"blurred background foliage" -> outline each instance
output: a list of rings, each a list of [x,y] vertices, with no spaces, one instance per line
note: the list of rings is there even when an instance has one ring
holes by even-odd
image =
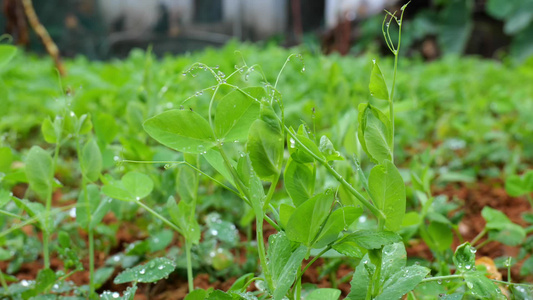
[[[57,44],[64,56],[84,55],[92,59],[106,59],[112,57],[126,57],[133,47],[145,48],[151,44],[155,54],[182,53],[203,49],[207,46],[220,47],[232,39],[247,41],[266,41],[285,46],[304,44],[316,52],[350,54],[359,54],[371,48],[386,54],[387,50],[382,38],[381,27],[384,9],[391,11],[399,10],[404,1],[390,0],[274,0],[270,1],[250,0],[196,0],[49,0],[33,2],[39,18]],[[421,56],[429,60],[448,54],[472,54],[499,59],[509,57],[518,62],[523,61],[533,54],[533,0],[412,0],[404,22],[403,55]],[[0,0],[4,11],[0,18],[0,29],[14,37],[15,42],[35,51],[44,52],[43,48],[20,15],[20,0]]]

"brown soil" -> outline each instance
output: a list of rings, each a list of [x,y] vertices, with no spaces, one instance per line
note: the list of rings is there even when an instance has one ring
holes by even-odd
[[[525,199],[508,197],[500,181],[484,183],[480,182],[471,185],[463,184],[450,184],[442,188],[435,188],[434,193],[438,195],[444,194],[451,198],[455,197],[464,201],[464,208],[465,215],[459,226],[461,233],[466,241],[472,240],[484,227],[485,222],[481,215],[482,208],[488,206],[502,211],[514,222],[524,226],[527,225],[521,217],[522,213],[532,211]],[[175,299],[183,299],[188,291],[186,279],[173,274],[168,279],[162,280],[154,284],[140,284],[135,300],[152,299],[156,300]],[[118,242],[112,250],[112,254],[124,251],[123,246],[147,236],[139,236],[140,231],[133,224],[122,223],[116,237]],[[506,246],[496,243],[489,243],[477,252],[478,257],[487,256],[492,258],[504,256],[515,256],[518,252],[519,248]],[[212,287],[216,289],[227,290],[232,285],[236,278],[230,278],[212,281],[208,274],[197,274],[194,280],[195,287],[206,289]],[[319,259],[315,264],[306,271],[303,277],[303,283],[307,282],[316,284],[320,287],[332,287],[328,276],[319,279],[319,273],[323,260]],[[23,264],[16,277],[20,279],[34,279],[38,271],[43,267],[41,260]],[[414,241],[407,250],[409,257],[420,257],[431,260],[433,256],[424,242]],[[88,272],[84,271],[73,274],[69,279],[79,285],[88,284]],[[126,289],[128,285],[116,285],[108,281],[100,290],[111,290],[121,292]],[[343,278],[353,271],[349,266],[341,265],[337,271],[337,279]],[[108,256],[103,253],[96,253],[96,267],[103,266],[105,261]],[[263,229],[266,242],[269,235],[277,232],[266,222]],[[55,257],[50,261],[54,270],[62,269],[63,265],[60,259]],[[337,288],[341,289],[343,295],[347,295],[350,289],[349,282],[339,283]],[[109,224],[116,222],[115,216],[108,214],[102,221]],[[512,267],[513,280],[519,279],[519,265]],[[17,194],[23,194],[26,188],[22,186],[17,189]],[[7,262],[0,262],[0,269],[5,270],[7,266]],[[238,260],[242,263],[244,259],[245,251],[240,251],[241,256]],[[84,266],[88,269],[88,259],[82,259]],[[452,247],[456,247],[460,242],[456,239]],[[36,232],[30,228],[27,228],[26,233]],[[111,279],[121,271],[117,269]],[[251,285],[250,290],[255,290],[255,286]],[[84,232],[80,232],[81,236],[85,236]],[[245,239],[243,234],[240,239]],[[180,244],[176,240],[174,244]],[[64,201],[61,205],[65,205]]]

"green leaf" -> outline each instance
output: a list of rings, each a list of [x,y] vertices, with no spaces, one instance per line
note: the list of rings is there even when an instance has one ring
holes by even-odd
[[[262,183],[260,179],[252,167],[252,163],[249,155],[243,155],[239,160],[237,166],[237,173],[240,179],[244,184],[248,190],[251,199],[249,199],[252,207],[256,216],[262,218],[263,214],[263,208],[265,195],[264,190]]]
[[[4,173],[8,173],[14,160],[13,150],[9,147],[0,147],[0,172]]]
[[[364,103],[359,105],[359,120],[358,137],[363,149],[372,161],[377,164],[381,164],[385,160],[392,161],[392,124],[388,117],[383,114],[380,110],[368,104]]]
[[[119,130],[114,117],[112,115],[105,113],[99,113],[96,117],[94,124],[95,133],[98,140],[105,145],[109,144],[113,141]]]
[[[111,208],[112,203],[113,203],[112,199],[106,197],[104,200],[103,199],[93,211],[92,209],[92,216],[91,220],[89,224],[89,230],[93,230],[96,226],[98,226],[105,215]]]
[[[109,278],[113,275],[115,268],[113,267],[103,267],[98,269],[97,269],[94,274],[94,283],[96,288],[102,287],[101,286],[105,283],[106,283]]]
[[[268,265],[274,286],[273,299],[277,300],[281,300],[285,295],[292,285],[303,260],[307,249],[302,246],[298,247],[293,253],[291,243],[284,232],[280,232],[270,236],[268,241],[269,245],[267,253]]]
[[[327,161],[341,160],[345,159],[341,156],[340,152],[336,151],[331,141],[325,135],[323,136],[322,136],[320,140],[319,149],[323,154],[325,157]]]
[[[314,162],[315,159],[311,155],[310,153],[314,154],[317,158],[325,159],[324,154],[320,150],[318,146],[310,139],[304,135],[300,134],[295,134],[296,140],[293,137],[289,138],[289,152],[294,160],[304,163],[309,163]]]
[[[373,60],[373,64],[369,86],[370,93],[373,97],[384,100],[389,100],[389,95],[387,87],[384,78],[380,69],[378,65],[375,60]]]
[[[320,233],[317,238],[313,248],[320,248],[324,247],[338,239],[340,233],[351,225],[358,217],[362,215],[363,209],[359,207],[353,207],[345,206],[334,211],[330,214]]]
[[[197,289],[193,291],[192,291],[183,299],[186,300],[204,300],[207,298],[208,294],[206,290],[201,289]]]
[[[369,287],[372,283],[372,278],[376,268],[370,261],[370,260],[366,254],[356,268],[352,279],[350,283],[351,287],[350,292],[345,299],[352,300],[366,300]]]
[[[284,184],[287,192],[293,201],[294,205],[298,206],[307,200],[312,196],[314,191],[315,175],[313,170],[314,166],[310,164],[304,164],[289,158],[289,159],[285,168],[284,177]]]
[[[44,139],[47,143],[54,144],[58,143],[58,137],[55,130],[54,125],[51,120],[48,118],[44,120],[42,124],[41,129]]]
[[[453,261],[456,267],[457,272],[464,273],[470,272],[475,265],[475,256],[476,248],[471,247],[470,243],[466,242],[457,247],[453,257]]]
[[[345,243],[351,242],[355,243],[361,247],[367,249],[379,249],[386,245],[401,241],[401,237],[396,233],[388,231],[359,230],[346,236],[335,244],[338,245]]]
[[[440,222],[436,222],[432,221],[427,227],[427,231],[420,231],[421,235],[431,249],[435,251],[443,252],[449,249],[453,241],[453,232],[449,224],[444,224]]]
[[[167,258],[162,257],[160,258],[156,258],[147,263],[143,265],[139,265],[133,268],[127,269],[125,270],[115,277],[114,282],[115,284],[119,284],[129,282],[145,282],[143,283],[155,282],[162,279],[166,277],[175,270],[176,266],[175,262]]]
[[[39,271],[36,279],[35,286],[33,289],[23,292],[22,295],[23,299],[28,299],[33,296],[37,296],[43,294],[49,290],[53,285],[56,281],[56,275],[51,269],[47,268]]]
[[[310,293],[309,293],[305,299],[308,300],[332,300],[339,299],[341,292],[340,290],[331,288],[320,288],[315,290],[314,290]]]
[[[280,172],[281,165],[283,157],[284,146],[283,137],[280,131],[274,130],[269,124],[262,120],[258,119],[252,124],[249,132],[248,141],[246,145],[246,149],[249,154],[252,165],[257,175],[264,180],[269,180]]]
[[[316,195],[299,206],[295,210],[289,219],[286,232],[288,238],[293,241],[300,242],[310,247],[318,233],[322,225],[328,216],[334,200],[334,193],[330,190]]]
[[[148,176],[142,173],[133,171],[127,173],[122,177],[121,181],[125,189],[130,192],[130,194],[138,200],[139,200],[147,196],[152,192],[153,188],[153,183],[152,179]]]
[[[51,176],[53,176],[52,163],[52,159],[48,152],[37,146],[33,146],[28,153],[26,159],[26,165],[25,170],[28,181],[31,189],[33,189],[41,199],[46,199],[48,195],[52,194],[52,187]]]
[[[533,192],[533,171],[530,171],[522,176],[512,175],[506,178],[505,183],[505,189],[508,194],[513,197],[517,197]]]
[[[497,231],[489,231],[489,238],[510,246],[517,246],[521,244],[526,237],[526,233],[525,229],[518,225],[513,223],[507,223],[504,227]]]
[[[188,241],[196,245],[199,241],[201,236],[201,231],[194,212],[195,206],[194,208],[193,203],[190,204],[184,201],[180,201],[177,205],[175,200],[171,195],[167,202],[167,209],[170,215],[173,222],[182,230],[183,230],[183,234]]]
[[[80,193],[77,201],[76,210],[76,220],[80,227],[86,230],[90,229],[89,228],[89,222],[92,222],[91,216],[92,217],[96,209],[100,203],[100,192],[98,186],[90,184],[86,186],[87,195],[85,195],[85,191],[83,189]],[[103,216],[104,215],[100,215],[100,221]]]
[[[221,99],[215,110],[215,130],[217,138],[232,142],[235,141],[247,139],[249,129],[254,121],[260,117],[260,102],[251,98],[240,90],[234,90]],[[266,94],[264,89],[259,87],[257,87],[244,89],[244,91],[254,97],[261,99],[261,96]]]
[[[137,285],[134,285],[127,288],[122,297],[121,298],[119,292],[104,291],[100,296],[100,300],[133,300],[137,289]]]
[[[82,172],[90,181],[94,182],[99,178],[102,167],[102,156],[99,148],[95,140],[92,139],[83,147],[81,155],[82,155],[80,163],[81,168]]]
[[[102,192],[106,195],[112,198],[125,201],[134,201],[139,200],[149,195],[153,188],[153,183],[152,179],[148,176],[142,173],[134,171],[131,171],[124,175],[120,181],[114,181],[102,187]]]
[[[401,271],[406,265],[406,260],[407,256],[405,247],[401,241],[397,243],[389,244],[384,246],[381,252],[382,257],[381,261],[382,269],[381,273],[380,282],[381,286],[383,286],[385,282],[391,278],[397,273]]]
[[[228,290],[228,292],[245,292],[248,286],[246,285],[249,281],[251,279],[255,276],[254,275],[253,273],[248,273],[239,277],[232,285]]]
[[[179,168],[178,174],[176,177],[176,190],[180,197],[181,201],[185,201],[188,203],[192,203],[196,200],[197,196],[198,178],[198,172],[194,170],[188,166],[183,166]]]
[[[234,186],[235,186],[234,179],[232,175],[230,170],[225,166],[224,160],[218,149],[214,148],[209,150],[204,154],[202,155],[203,159],[204,157],[208,163],[218,172],[229,182]],[[230,162],[234,168],[237,164],[233,161]]]
[[[282,203],[280,206],[279,212],[280,218],[280,226],[285,229],[287,228],[287,225],[290,218],[296,209],[295,207],[287,204]]]
[[[493,282],[485,276],[484,272],[466,272],[464,275],[464,279],[466,283],[468,290],[466,295],[470,296],[475,299],[507,299],[501,292],[500,288]]]
[[[144,123],[144,129],[150,136],[162,144],[175,150],[187,153],[202,154],[215,145],[215,138],[207,120],[195,112],[187,110],[169,110],[146,120]]]
[[[391,276],[388,280],[384,282],[382,293],[375,298],[377,300],[400,299],[404,295],[415,288],[426,276],[431,270],[427,268],[422,266],[412,265],[414,266],[405,267]]]
[[[17,51],[17,49],[15,46],[9,45],[0,45],[0,69],[4,67],[15,55]]]
[[[406,198],[405,185],[399,172],[395,166],[390,161],[386,160],[381,164],[374,167],[371,171],[368,179],[369,191],[376,206],[386,215],[385,228],[391,231],[398,231],[400,228],[405,214],[406,202]]]

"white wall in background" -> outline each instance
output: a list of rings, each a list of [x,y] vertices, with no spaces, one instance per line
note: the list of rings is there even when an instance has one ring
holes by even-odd
[[[363,18],[380,13],[387,6],[396,3],[398,0],[326,0],[325,11],[325,21],[327,29],[331,29],[341,22],[346,20],[351,21]]]

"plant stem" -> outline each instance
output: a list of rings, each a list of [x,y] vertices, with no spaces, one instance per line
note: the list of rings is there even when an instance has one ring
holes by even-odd
[[[8,295],[9,293],[8,288],[9,290],[9,288],[3,274],[2,270],[0,268],[0,282],[4,290],[4,295]]]
[[[487,232],[487,229],[485,228],[471,241],[471,245],[475,245]]]
[[[456,275],[436,276],[436,277],[425,278],[421,281],[422,283],[426,282],[435,281],[439,281],[455,279],[460,279],[464,278],[464,275],[460,274],[456,274]]]
[[[382,211],[376,207],[368,200],[361,194],[350,184],[332,167],[328,164],[326,160],[316,155],[310,150],[298,139],[296,135],[292,132],[285,126],[286,130],[296,142],[300,145],[301,149],[306,152],[314,158],[327,169],[328,172],[333,176],[353,195],[368,209],[372,212],[372,214],[380,219],[386,220],[386,217]]]
[[[188,281],[189,293],[191,293],[194,289],[194,279],[192,269],[192,265],[191,248],[191,244],[186,238],[185,240],[185,246],[187,265],[187,275]]]
[[[153,210],[145,204],[140,201],[136,201],[136,203],[142,207],[154,216],[159,219],[164,223],[183,236],[184,235],[180,228],[158,213]]]

